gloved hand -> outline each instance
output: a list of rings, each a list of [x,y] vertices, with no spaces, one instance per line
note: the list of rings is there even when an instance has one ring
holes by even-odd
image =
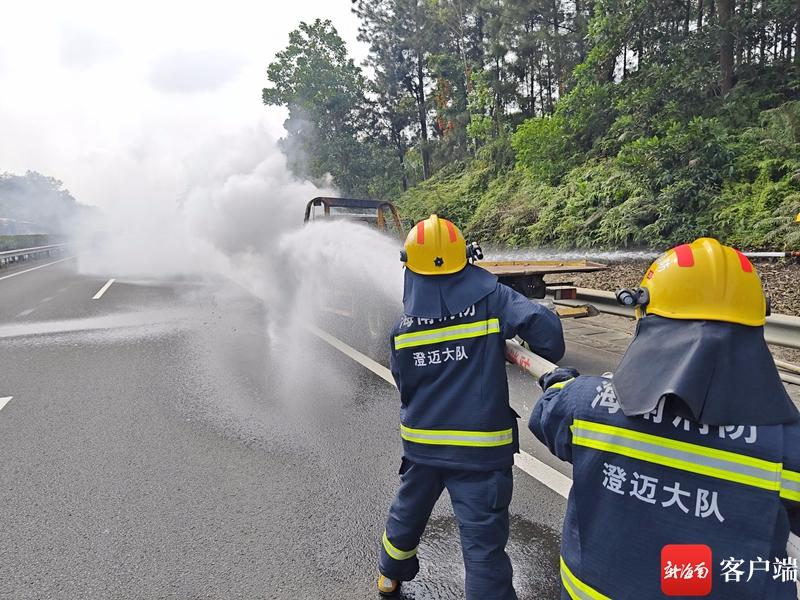
[[[578,370],[573,367],[558,367],[558,368],[541,376],[538,381],[539,385],[543,391],[556,383],[566,381],[579,376]]]

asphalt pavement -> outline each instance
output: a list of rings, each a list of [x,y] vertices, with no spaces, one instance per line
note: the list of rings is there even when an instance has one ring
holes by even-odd
[[[78,274],[75,259],[23,264],[0,272],[0,599],[351,599],[374,598],[377,551],[386,511],[395,491],[401,452],[396,389],[382,378],[295,323],[278,331],[262,303],[226,279],[167,281],[128,280],[113,273],[96,276]],[[558,551],[565,499],[522,469],[516,469],[509,552],[514,566],[516,590],[522,600],[559,598]],[[455,521],[446,494],[437,506],[419,551],[422,565],[419,577],[404,587],[404,599],[463,599],[463,566]],[[539,391],[532,378],[509,366],[512,405],[522,417],[522,447],[537,470],[544,463],[569,476],[569,466],[551,457],[529,433],[524,425]],[[590,345],[571,340],[564,361],[588,373],[603,373],[619,360],[619,334],[607,327]],[[348,323],[331,323],[331,330],[350,331],[349,345],[368,346]],[[568,324],[568,339],[588,339],[578,324]]]

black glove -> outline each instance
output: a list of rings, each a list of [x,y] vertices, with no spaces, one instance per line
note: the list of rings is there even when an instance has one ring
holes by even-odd
[[[567,381],[579,376],[578,370],[573,367],[558,367],[558,368],[541,376],[538,381],[539,385],[542,390],[546,390],[555,383]]]

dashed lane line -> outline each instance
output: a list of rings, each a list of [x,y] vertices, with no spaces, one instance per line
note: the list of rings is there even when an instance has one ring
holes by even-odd
[[[30,315],[32,313],[37,309],[34,308],[30,308],[22,311],[15,316],[20,317],[22,317]]]
[[[563,497],[567,499],[572,483],[571,479],[555,469],[544,463],[525,451],[521,451],[515,457],[515,464],[518,468]],[[308,326],[309,331],[350,358],[368,369],[395,387],[397,387],[389,369],[330,334],[314,326]]]
[[[0,281],[30,272],[57,264],[75,258],[75,256],[72,256],[65,258],[54,261],[28,269],[0,277]]]
[[[5,405],[14,397],[12,396],[8,396],[6,397],[0,397],[0,410],[5,407]]]
[[[99,300],[116,280],[113,277],[104,284],[92,298],[94,300]]]

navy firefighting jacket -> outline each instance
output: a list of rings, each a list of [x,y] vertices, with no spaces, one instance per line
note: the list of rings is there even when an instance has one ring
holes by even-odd
[[[417,317],[407,314],[392,329],[390,366],[401,395],[401,432],[406,457],[415,462],[452,469],[489,470],[505,468],[513,464],[513,454],[518,451],[517,415],[509,405],[504,349],[506,340],[518,335],[529,343],[534,352],[552,361],[560,359],[564,352],[563,333],[558,315],[505,286],[487,278],[488,274],[470,265],[464,272],[452,280],[454,285],[469,286],[472,280],[483,285],[490,281],[487,293],[458,313],[438,318]],[[407,291],[406,312],[415,309]],[[446,305],[448,298],[465,295],[459,293],[448,294],[446,290],[443,296]],[[419,301],[430,300],[430,293]]]
[[[672,570],[662,571],[661,551],[667,544],[704,544],[711,548],[712,597],[728,600],[754,598],[766,600],[796,598],[794,562],[787,558],[786,547],[790,529],[797,531],[800,502],[800,424],[794,423],[764,426],[708,426],[679,415],[669,400],[661,399],[654,411],[642,416],[624,416],[609,378],[580,377],[550,386],[532,411],[529,429],[558,457],[573,464],[573,482],[563,527],[561,574],[563,598],[662,599],[661,576],[698,576],[698,564],[687,574],[686,565],[671,564]]]

